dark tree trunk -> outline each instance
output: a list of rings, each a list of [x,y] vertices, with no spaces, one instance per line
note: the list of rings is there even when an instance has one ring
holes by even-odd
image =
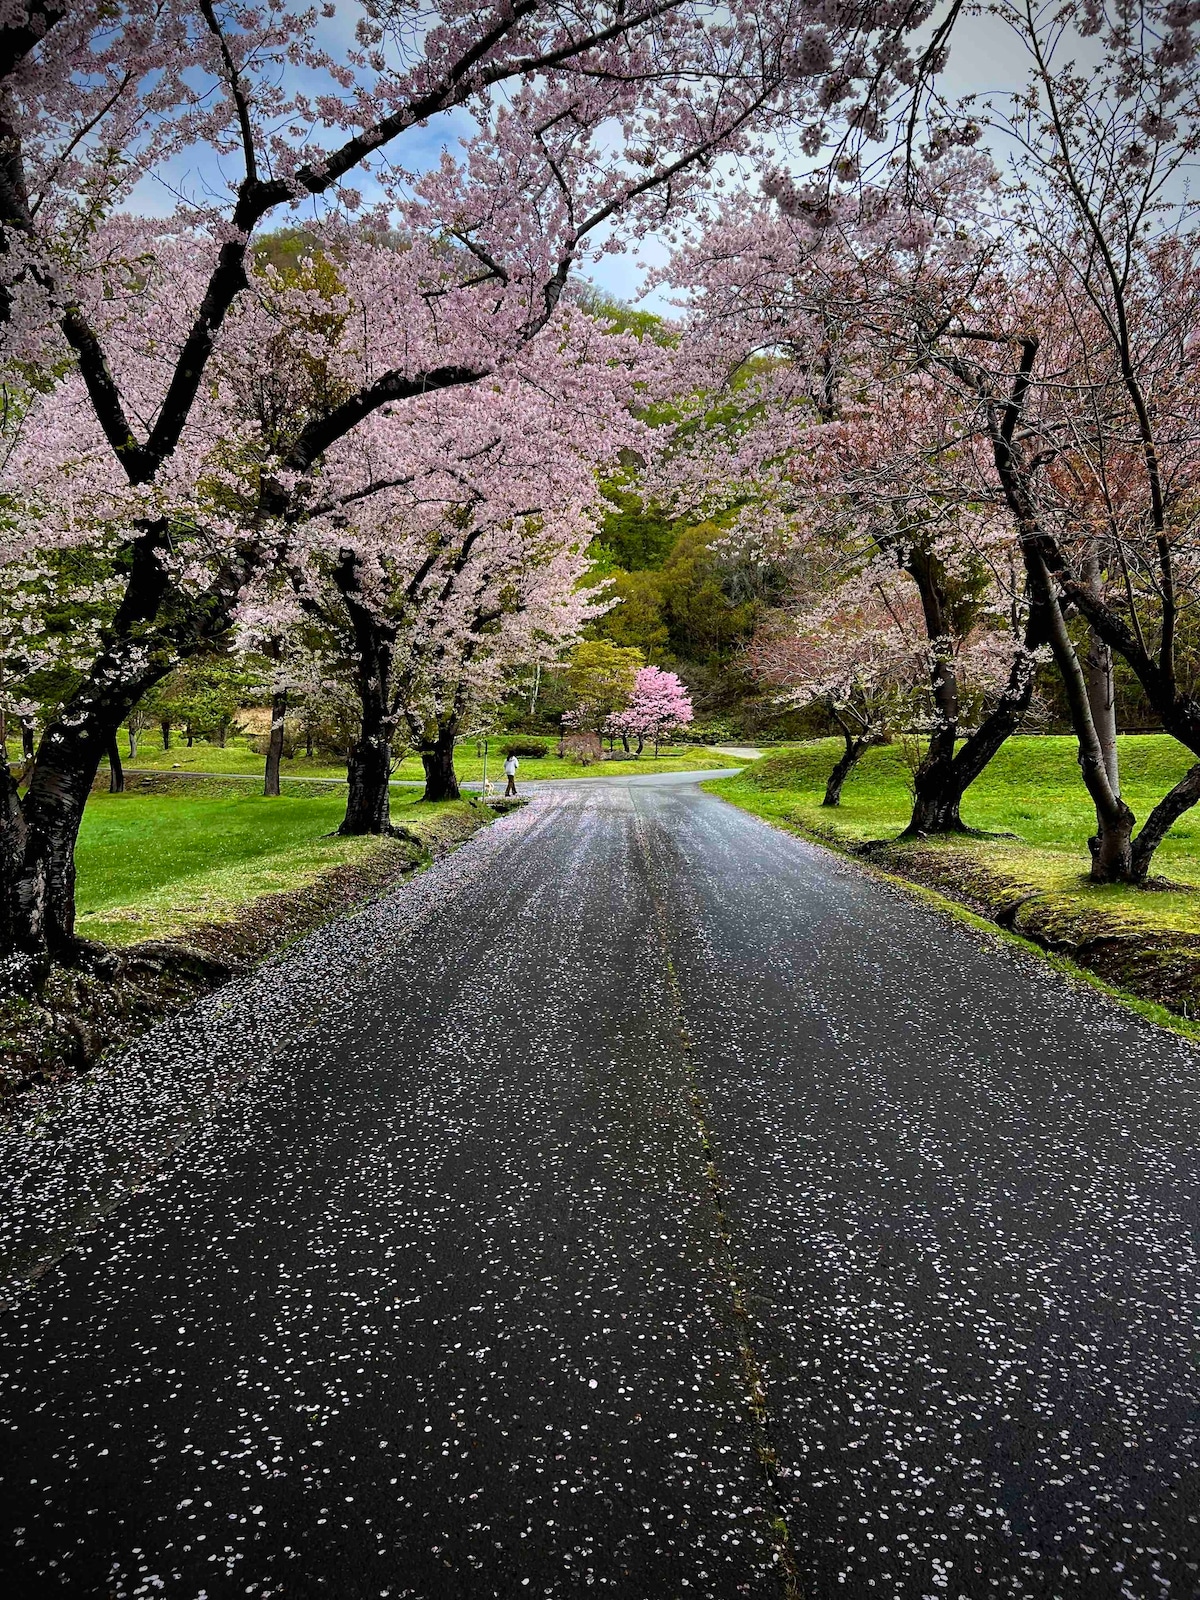
[[[40,990],[49,968],[49,952],[45,936],[45,908],[46,886],[45,862],[28,830],[16,778],[5,762],[0,778],[0,897],[0,991],[31,995]]]
[[[454,764],[454,730],[444,731],[440,730],[437,742],[421,751],[426,783],[423,800],[434,802],[460,799],[460,791]]]
[[[113,728],[109,734],[107,740],[107,751],[110,773],[109,793],[117,794],[125,792],[125,780],[118,743],[117,729]]]
[[[189,721],[185,726],[186,745],[189,749],[194,747],[194,732],[192,726]]]
[[[228,729],[229,725],[227,721],[223,720],[218,724],[217,731],[217,742],[219,748],[225,749],[227,746]]]
[[[356,685],[361,711],[360,733],[349,754],[347,810],[338,831],[346,835],[384,834],[390,829],[391,735],[395,725],[395,714],[391,708],[391,682],[395,629],[362,596],[357,558],[348,550],[344,552],[333,576],[345,602],[354,633],[356,652]]]
[[[129,585],[89,673],[42,735],[23,799],[5,766],[5,785],[0,804],[0,980],[24,988],[40,986],[53,960],[78,961],[84,946],[75,936],[75,846],[80,822],[102,758],[136,705],[177,664],[227,631],[231,590],[214,593],[201,603],[177,606],[171,579],[160,558],[166,535],[165,525],[153,524],[134,542]],[[165,620],[157,621],[164,601],[169,605]]]
[[[913,779],[914,803],[906,834],[965,832],[960,814],[961,800],[966,788],[954,772],[954,764],[957,730],[957,725],[951,730],[940,729],[931,736],[928,750],[918,766]]]
[[[845,750],[828,776],[822,807],[838,808],[845,782],[868,748],[881,742],[877,736],[864,736],[854,737],[844,733]]]
[[[21,728],[23,759],[26,765],[34,761],[36,752],[36,742],[34,726],[29,720],[22,720]]]
[[[386,834],[390,827],[390,748],[386,710],[381,694],[372,692],[364,696],[362,730],[351,750],[348,763],[348,795],[346,812],[338,831],[345,835]]]
[[[314,753],[314,733],[312,719],[306,719],[305,730],[306,756],[311,759]]]
[[[621,737],[623,749],[624,753],[629,753],[630,749],[628,735],[623,733]]]
[[[637,736],[637,745],[635,753],[635,757],[640,757],[644,749],[644,740],[643,736],[639,734]]]
[[[1046,642],[1048,624],[1043,606],[1036,604],[1031,609],[1022,648],[1014,653],[1008,680],[994,708],[955,751],[957,727],[939,729],[930,741],[930,748],[914,776],[914,806],[905,835],[966,832],[960,812],[962,798],[1021,723],[1031,703],[1036,677],[1036,663],[1032,653]]]
[[[266,757],[264,783],[264,796],[269,797],[279,797],[281,793],[280,772],[286,721],[287,690],[275,692],[272,698],[271,711],[271,722]]]
[[[135,724],[131,721],[128,726],[129,759],[132,761],[136,760],[137,755],[139,731]]]
[[[960,711],[957,671],[953,655],[949,599],[942,565],[926,551],[914,547],[906,564],[918,590],[926,633],[931,649],[930,686],[936,722],[927,750],[914,775],[914,806],[906,834],[964,832],[960,814],[961,797],[967,786],[954,771]]]
[[[16,781],[8,777],[1,823],[4,835],[0,858],[4,873],[0,919],[0,971],[20,990],[42,983],[52,959],[72,960],[79,946],[75,938],[75,843],[84,808],[103,757],[134,700],[144,692],[142,684],[130,684],[119,694],[103,670],[84,683],[43,734],[23,801],[18,797]]]
[[[163,720],[160,725],[162,741],[164,751],[169,751],[171,747],[171,735],[172,725],[170,721]]]

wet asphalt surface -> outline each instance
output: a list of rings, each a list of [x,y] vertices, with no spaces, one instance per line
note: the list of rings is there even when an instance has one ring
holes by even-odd
[[[1192,1596],[1200,1594],[1198,1147],[1200,1060],[1190,1048],[1037,963],[671,777],[549,787],[426,874],[152,1034],[97,1081],[45,1096],[34,1125],[0,1140],[0,1242],[13,1295],[0,1321],[0,1595],[507,1598],[603,1593],[634,1600],[697,1596]]]

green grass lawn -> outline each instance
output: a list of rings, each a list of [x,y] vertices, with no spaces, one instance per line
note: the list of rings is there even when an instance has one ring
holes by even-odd
[[[1180,888],[1159,892],[1089,884],[1087,839],[1094,830],[1094,812],[1079,774],[1072,736],[1026,736],[1010,740],[965,797],[961,815],[971,828],[1018,835],[1015,840],[949,840],[944,848],[969,851],[979,861],[1071,907],[1100,909],[1145,926],[1200,931],[1200,810],[1184,815],[1157,852],[1153,872]],[[842,748],[840,741],[825,739],[771,755],[736,778],[716,781],[709,788],[766,819],[831,833],[852,842],[896,837],[908,821],[911,801],[910,773],[898,744],[869,750],[843,790],[842,804],[834,810],[820,806],[826,777]],[[1135,735],[1119,740],[1123,793],[1140,818],[1194,762],[1188,750],[1166,735]]]
[[[301,888],[329,867],[360,860],[378,848],[377,839],[331,837],[344,812],[344,793],[333,791],[317,798],[268,800],[257,795],[193,798],[180,795],[94,795],[86,809],[77,849],[78,929],[82,935],[114,944],[181,935],[194,923],[228,920],[258,896]],[[421,831],[423,822],[457,808],[424,806],[416,796],[400,793],[391,802],[397,819]]]
[[[672,747],[655,760],[649,750],[637,761],[604,763],[590,767],[551,754],[541,759],[522,758],[518,782],[624,773],[711,769],[731,765],[730,758],[696,746]],[[264,758],[242,741],[231,741],[225,748],[199,741],[190,748],[177,742],[168,752],[152,739],[144,737],[136,760],[125,762],[130,770],[195,772],[225,775],[262,775]],[[321,778],[346,779],[345,763],[318,756],[310,759],[301,753],[281,763],[282,778]],[[466,741],[456,750],[456,769],[460,782],[481,780],[483,764],[474,741]],[[424,781],[420,756],[410,755],[399,764],[393,778],[403,781]],[[503,783],[504,740],[493,740],[489,749],[488,776]],[[10,756],[15,762],[19,753],[10,744]]]

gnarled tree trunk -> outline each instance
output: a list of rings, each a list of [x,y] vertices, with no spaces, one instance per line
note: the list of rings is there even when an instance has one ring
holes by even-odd
[[[844,784],[865,753],[867,749],[884,742],[879,734],[854,734],[844,726],[842,730],[846,748],[828,776],[822,806],[832,808],[839,807]]]
[[[390,744],[387,706],[383,696],[374,685],[359,683],[362,704],[362,723],[360,735],[351,748],[348,765],[349,788],[346,812],[338,831],[345,835],[385,834],[390,828]]]
[[[1032,588],[1041,600],[1048,617],[1050,646],[1064,686],[1078,747],[1078,760],[1083,780],[1094,805],[1098,830],[1089,840],[1092,880],[1105,883],[1134,881],[1132,833],[1135,822],[1134,814],[1122,799],[1114,780],[1116,771],[1115,720],[1109,750],[1093,716],[1097,698],[1103,698],[1103,684],[1090,685],[1069,634],[1062,610],[1040,553],[1029,543],[1025,544],[1026,562]],[[1108,728],[1107,712],[1101,704],[1102,728]]]
[[[391,739],[397,717],[391,706],[391,681],[396,629],[368,603],[362,591],[358,557],[349,549],[342,551],[333,577],[346,605],[355,637],[356,685],[361,711],[360,733],[349,756],[347,810],[338,831],[345,835],[385,834],[390,830],[390,789]]]
[[[1007,683],[996,704],[955,752],[953,740],[936,736],[936,759],[923,762],[914,778],[914,807],[906,835],[966,831],[960,816],[961,799],[1022,722],[1031,702],[1036,678],[1036,662],[1033,652],[1044,644],[1046,623],[1042,607],[1033,605],[1022,646],[1014,652]]]
[[[994,707],[959,746],[959,699],[956,667],[949,647],[948,606],[939,568],[930,558],[914,555],[908,567],[917,583],[934,657],[931,672],[931,686],[938,723],[926,754],[915,773],[913,810],[904,836],[966,832],[961,816],[962,797],[1020,725],[1031,703],[1036,677],[1034,651],[1045,643],[1048,624],[1043,605],[1032,604],[1022,645],[1014,651],[1008,680]]]
[[[451,724],[447,726],[440,726],[436,740],[422,749],[421,754],[426,780],[426,785],[423,797],[425,801],[436,802],[460,799],[460,791],[454,764],[454,750],[455,726]]]

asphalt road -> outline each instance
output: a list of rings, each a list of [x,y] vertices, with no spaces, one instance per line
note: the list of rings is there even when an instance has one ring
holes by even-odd
[[[1148,1597],[1200,1595],[1198,1215],[1200,1064],[1193,1050],[1036,962],[670,777],[551,786],[415,882],[153,1034],[98,1081],[46,1099],[36,1129],[0,1140],[0,1235],[11,1280],[40,1271],[0,1319],[0,1592],[6,1596],[377,1597],[448,1600],[606,1593],[628,1600],[737,1597]]]

